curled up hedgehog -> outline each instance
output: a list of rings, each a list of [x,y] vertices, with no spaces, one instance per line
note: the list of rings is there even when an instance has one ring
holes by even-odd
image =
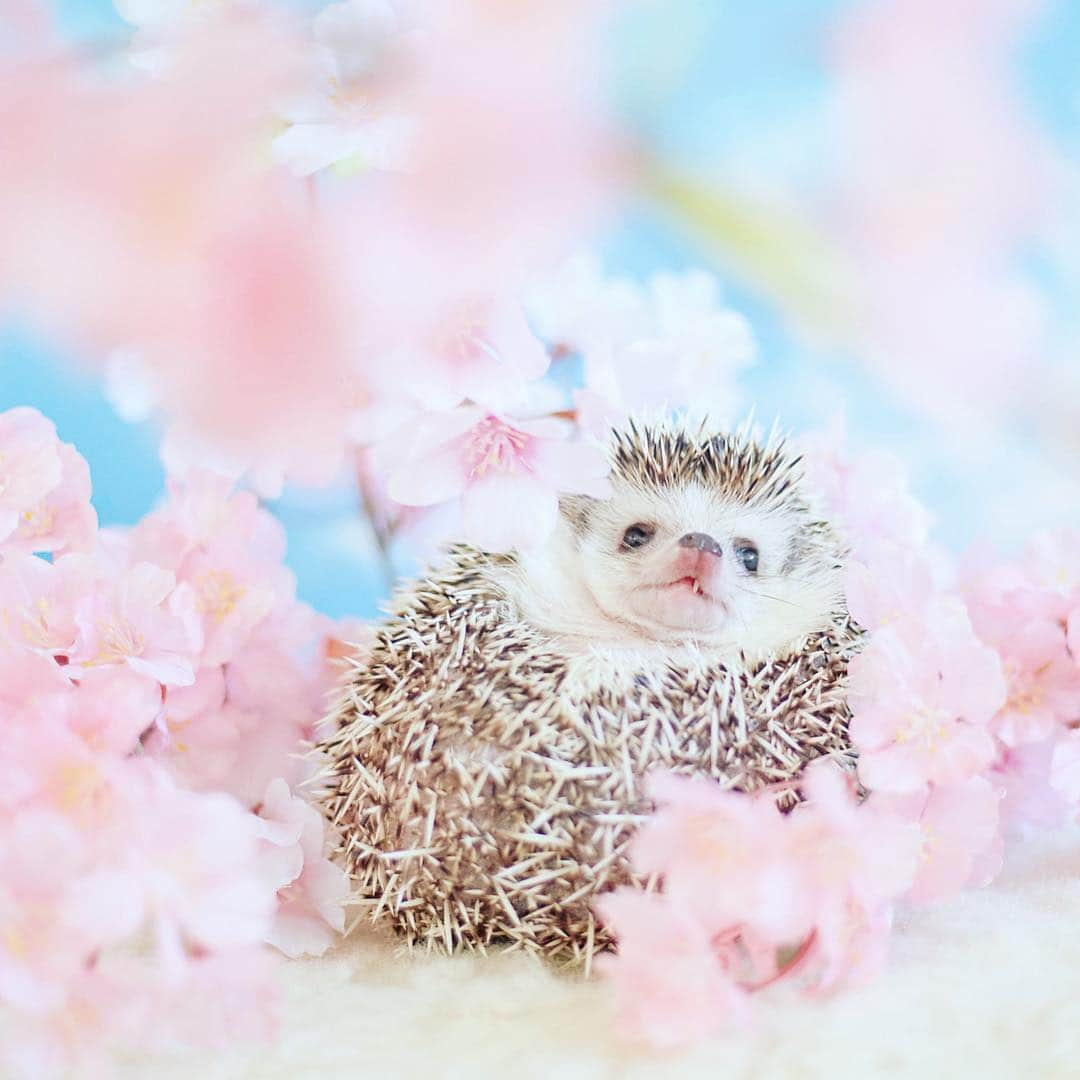
[[[400,589],[370,648],[354,659],[320,750],[326,759],[322,808],[338,835],[338,856],[351,876],[355,898],[375,920],[394,924],[411,943],[448,950],[502,945],[584,963],[611,942],[591,911],[595,894],[632,881],[625,851],[636,826],[651,809],[642,781],[651,768],[711,776],[731,788],[750,792],[773,784],[789,804],[798,798],[792,781],[808,761],[826,755],[851,766],[845,673],[860,640],[842,603],[842,544],[828,524],[816,519],[802,495],[799,460],[776,435],[758,442],[749,430],[713,435],[672,424],[630,425],[611,437],[611,498],[565,497],[557,532],[539,551],[501,556],[454,545],[439,568]]]

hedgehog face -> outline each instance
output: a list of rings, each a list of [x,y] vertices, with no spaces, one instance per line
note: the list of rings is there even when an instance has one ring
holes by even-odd
[[[798,494],[798,464],[779,443],[757,444],[746,435],[692,438],[677,428],[616,435],[611,499],[565,499],[563,525],[549,551],[522,564],[532,595],[523,605],[525,613],[547,628],[600,642],[626,640],[693,644],[733,656],[764,658],[792,647],[808,634],[825,627],[843,604],[839,546],[829,527],[814,518]]]
[[[644,492],[622,485],[609,500],[590,505],[580,537],[581,578],[601,612],[657,640],[688,638],[729,645],[747,653],[770,653],[823,624],[836,606],[837,577],[829,558],[808,556],[801,527],[809,524],[809,516],[787,506],[757,506],[741,503],[697,483],[683,487]]]

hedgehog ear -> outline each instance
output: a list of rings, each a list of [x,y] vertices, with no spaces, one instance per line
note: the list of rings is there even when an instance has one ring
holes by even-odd
[[[591,515],[595,506],[599,504],[601,500],[585,495],[578,495],[560,496],[559,505],[560,513],[570,524],[576,534],[582,535],[587,531]]]

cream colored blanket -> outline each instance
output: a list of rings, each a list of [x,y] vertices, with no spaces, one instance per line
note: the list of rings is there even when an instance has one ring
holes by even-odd
[[[756,1027],[675,1055],[656,1055],[629,1044],[613,1030],[610,989],[603,984],[561,977],[522,957],[411,959],[401,955],[393,939],[359,932],[320,960],[290,962],[282,969],[288,1003],[286,1021],[277,1045],[174,1061],[130,1062],[122,1075],[141,1080],[164,1078],[409,1078],[642,1078],[693,1077],[739,1078],[894,1077],[1080,1077],[1080,829],[1073,828],[1012,845],[1003,876],[992,886],[930,910],[906,914],[898,925],[890,969],[867,987],[822,1000],[807,1000],[776,989],[759,997]]]

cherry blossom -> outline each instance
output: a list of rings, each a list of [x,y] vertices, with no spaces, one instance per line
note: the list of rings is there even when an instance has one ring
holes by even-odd
[[[837,418],[821,433],[802,436],[798,441],[803,454],[807,481],[819,500],[825,516],[839,527],[852,546],[855,557],[870,561],[876,549],[886,546],[917,550],[927,543],[930,519],[927,511],[910,493],[905,468],[895,456],[879,451],[864,452],[854,456],[845,450],[846,436],[842,422]]]
[[[198,627],[194,623],[193,614],[174,593],[175,579],[171,573],[147,562],[140,562],[125,571],[119,580],[100,593],[93,594],[81,603],[75,617],[80,631],[79,646],[71,660],[84,668],[113,664],[127,664],[133,671],[155,679],[166,685],[189,685],[194,679],[193,658],[201,643]]]
[[[958,784],[934,786],[926,797],[917,797],[906,812],[901,802],[897,809],[902,817],[911,812],[921,834],[921,848],[914,881],[906,896],[912,902],[922,904],[937,902],[955,894],[966,886],[984,884],[994,876],[1001,863],[999,840],[999,814],[1000,792],[983,777],[975,776]]]
[[[998,656],[975,638],[962,605],[940,603],[932,626],[913,619],[888,624],[877,632],[864,652],[851,662],[850,697],[854,717],[851,726],[852,738],[860,753],[860,775],[869,787],[905,792],[922,790],[928,782],[953,783],[970,778],[991,763],[995,755],[994,742],[986,726],[1005,700],[1005,685]]]
[[[746,1016],[747,996],[714,955],[709,933],[699,920],[669,897],[622,890],[602,897],[597,906],[604,924],[618,936],[618,956],[612,960],[603,957],[599,966],[614,982],[620,1024],[631,1037],[642,1039],[661,1049],[712,1036]]]
[[[608,491],[606,459],[600,449],[590,444],[567,442],[567,427],[553,419],[513,420],[493,414],[478,406],[463,406],[449,413],[428,415],[412,439],[407,458],[390,475],[389,494],[406,505],[433,505],[460,495],[466,537],[485,550],[501,551],[514,547],[526,548],[543,542],[557,525],[559,493],[578,492],[602,498]]]
[[[90,502],[91,488],[89,468],[84,458],[69,444],[60,443],[56,448],[61,462],[61,476],[58,485],[48,492],[40,502],[23,511],[13,538],[9,542],[9,546],[32,552],[45,552],[49,553],[83,551],[90,549],[97,526],[97,516]]]
[[[1080,807],[1080,732],[1072,731],[1057,743],[1053,752],[1050,779],[1053,789],[1074,808]]]
[[[9,554],[0,565],[0,629],[17,645],[53,655],[68,655],[75,649],[78,633],[75,610],[95,584],[99,572],[92,558],[78,555],[66,556],[51,563],[36,556]]]
[[[397,113],[392,99],[388,99],[387,72],[401,66],[406,24],[399,8],[387,0],[347,0],[324,7],[312,22],[315,49],[311,92],[281,110],[290,127],[274,140],[274,157],[303,177],[333,165],[337,171],[355,172],[368,168],[396,168],[403,165],[409,125],[407,118]]]
[[[579,253],[548,281],[536,284],[529,296],[530,311],[540,334],[552,344],[578,352],[584,357],[584,386],[577,395],[578,404],[597,418],[588,427],[605,428],[636,411],[691,407],[704,415],[733,417],[737,395],[734,376],[754,359],[755,343],[746,318],[720,303],[718,281],[711,275],[700,271],[655,275],[644,289],[624,279],[604,280],[596,261]]]
[[[348,880],[343,870],[329,861],[324,854],[322,817],[307,802],[291,794],[285,780],[277,778],[268,785],[259,809],[262,871],[278,897],[278,911],[268,940],[288,956],[321,955],[344,928],[343,902],[348,894]]]
[[[183,967],[188,944],[210,950],[254,945],[266,938],[274,902],[256,874],[257,842],[253,820],[234,799],[222,794],[189,792],[177,787],[162,768],[148,762],[130,768],[125,791],[129,806],[139,805],[137,821],[127,823],[132,835],[129,849],[119,868],[126,876],[123,886],[150,928],[162,962],[174,971]]]
[[[29,408],[16,408],[0,414],[0,540],[5,540],[22,527],[34,528],[39,510],[45,499],[62,481],[63,469],[54,425],[36,410]]]
[[[984,775],[1001,793],[1000,813],[1003,824],[1019,823],[1042,828],[1051,828],[1062,824],[1068,816],[1069,803],[1055,787],[1053,769],[1058,760],[1058,748],[1069,738],[1056,736],[1037,742],[1027,742],[1015,747],[1005,747],[991,770]]]

